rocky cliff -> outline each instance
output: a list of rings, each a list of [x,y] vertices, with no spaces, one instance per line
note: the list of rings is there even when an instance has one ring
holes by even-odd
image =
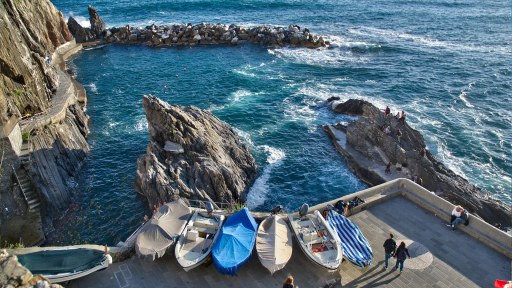
[[[154,96],[143,96],[143,104],[146,114],[150,136],[150,142],[147,147],[147,155],[141,155],[137,161],[137,175],[134,186],[137,191],[148,198],[150,207],[159,203],[172,201],[180,197],[190,199],[229,203],[236,200],[245,201],[250,186],[256,178],[257,172],[257,166],[246,145],[242,142],[229,125],[215,117],[211,112],[191,106],[185,107],[166,103]]]
[[[335,100],[329,103],[329,107],[335,112],[359,116],[357,120],[349,122],[347,126],[337,125],[334,126],[346,133],[346,144],[373,162],[381,162],[384,166],[387,161],[392,161],[393,167],[397,164],[403,169],[395,173],[401,173],[403,177],[411,177],[415,175],[423,180],[423,186],[427,189],[434,192],[455,205],[461,205],[469,210],[472,214],[477,215],[487,222],[493,225],[499,222],[503,227],[510,226],[511,215],[511,207],[500,201],[492,199],[489,192],[470,184],[467,180],[456,174],[436,159],[428,149],[424,156],[420,156],[419,150],[426,148],[423,137],[419,132],[408,125],[406,120],[403,124],[391,115],[384,119],[384,113],[369,102],[351,99],[345,102]],[[381,184],[383,180],[379,177],[367,177],[364,181],[372,185]],[[385,134],[382,130],[382,125],[391,126],[391,133]],[[402,139],[398,141],[396,134],[399,128],[403,134]],[[357,164],[348,162],[351,169],[358,170]],[[357,176],[364,178],[365,173]]]
[[[2,205],[1,219],[2,225],[2,239],[17,242],[21,240],[27,245],[40,245],[44,240],[41,227],[41,222],[45,231],[51,230],[51,219],[62,215],[70,203],[74,193],[73,177],[84,162],[88,148],[85,138],[88,132],[87,124],[88,118],[76,103],[77,92],[68,75],[58,70],[50,61],[54,52],[62,47],[71,48],[75,47],[72,36],[62,15],[49,0],[30,1],[26,0],[2,0],[0,12],[0,124],[4,131],[2,135],[2,148],[6,161],[2,163],[0,181]],[[28,230],[39,230],[39,239],[35,239]],[[15,138],[19,138],[19,143],[24,143],[20,149]],[[4,129],[8,126],[14,128]]]

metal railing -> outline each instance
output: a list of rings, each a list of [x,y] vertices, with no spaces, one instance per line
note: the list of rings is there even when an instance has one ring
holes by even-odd
[[[185,200],[189,202],[190,207],[198,208],[207,210],[206,209],[206,203],[210,202],[211,203],[212,203],[215,209],[220,210],[227,210],[227,212],[231,212],[240,210],[242,208],[247,206],[246,203],[241,204],[239,203],[234,203],[214,202],[210,201],[196,200],[187,199]]]

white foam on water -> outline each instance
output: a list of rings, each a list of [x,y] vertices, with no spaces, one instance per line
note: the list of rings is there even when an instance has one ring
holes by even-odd
[[[133,127],[134,129],[134,130],[139,132],[144,131],[148,131],[148,123],[146,118],[143,114],[142,116],[138,117],[136,121],[136,125],[135,123]]]
[[[95,84],[96,83],[92,83],[84,86],[91,88],[90,89],[90,91],[96,94],[98,93],[98,90]]]
[[[283,150],[272,147],[265,145],[261,146],[258,146],[263,148],[267,154],[267,161],[269,164],[265,167],[263,172],[261,176],[257,179],[251,188],[248,193],[247,200],[247,204],[249,208],[253,209],[263,204],[267,197],[266,197],[270,190],[268,183],[272,170],[278,167],[282,164],[283,160],[286,156]]]
[[[473,108],[474,106],[468,101],[466,97],[467,93],[466,91],[462,90],[461,89],[461,94],[459,95],[459,99],[461,99],[465,104],[468,108]]]
[[[237,128],[233,128],[233,129],[235,132],[246,144],[254,147],[254,143],[252,141],[249,133],[244,131]]]
[[[292,48],[287,47],[280,49],[274,49],[270,48],[267,50],[269,54],[273,55],[285,61],[293,63],[322,66],[337,67],[344,62],[357,62],[361,63],[368,62],[370,58],[360,55],[355,55],[351,52],[347,50],[334,49],[320,48],[316,49],[300,48]]]

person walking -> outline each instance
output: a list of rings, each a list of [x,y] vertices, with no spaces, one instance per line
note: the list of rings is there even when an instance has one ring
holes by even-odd
[[[388,261],[396,251],[396,243],[393,239],[394,235],[391,233],[390,232],[389,237],[384,243],[383,246],[385,249],[385,268],[387,271],[388,265]]]
[[[386,167],[385,172],[385,174],[391,174],[390,170],[391,164],[391,163],[390,161]]]
[[[286,280],[285,280],[283,284],[283,288],[294,288],[293,279],[293,278],[290,274]]]
[[[397,258],[395,269],[398,269],[399,264],[400,266],[400,274],[402,273],[404,265],[404,263],[408,256],[409,260],[411,258],[409,254],[408,250],[405,245],[405,242],[402,241],[398,248],[396,250],[393,256]]]

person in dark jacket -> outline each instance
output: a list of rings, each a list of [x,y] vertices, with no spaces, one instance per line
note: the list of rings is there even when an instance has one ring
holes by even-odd
[[[386,167],[385,172],[385,174],[391,174],[390,167],[391,167],[391,163],[390,161]]]
[[[400,265],[400,274],[401,274],[403,270],[404,262],[408,256],[409,260],[411,258],[409,254],[408,250],[405,245],[405,242],[402,241],[400,245],[396,250],[393,256],[397,258],[395,269],[398,269],[399,263]]]
[[[383,246],[385,249],[385,269],[389,268],[388,267],[388,261],[392,256],[395,252],[396,248],[396,243],[393,239],[393,235],[394,236],[391,232],[389,235],[389,238],[384,242]]]
[[[387,106],[385,110],[385,114],[384,119],[386,119],[390,114],[390,108]]]
[[[283,284],[283,288],[294,288],[293,279],[293,278],[291,275],[289,276],[288,277]]]

